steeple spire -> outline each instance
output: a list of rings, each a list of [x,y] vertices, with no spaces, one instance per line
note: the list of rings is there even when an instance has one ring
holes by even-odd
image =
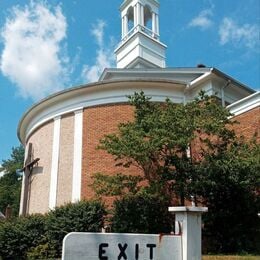
[[[115,51],[117,58],[117,68],[151,68],[158,67],[165,68],[165,55],[166,45],[162,44],[159,39],[159,1],[155,0],[125,0],[120,8],[122,23],[122,38],[119,47]]]

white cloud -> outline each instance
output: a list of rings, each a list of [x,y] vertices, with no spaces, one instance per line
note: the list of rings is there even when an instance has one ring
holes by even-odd
[[[223,19],[221,24],[219,28],[220,44],[223,45],[230,43],[231,43],[236,46],[241,47],[245,46],[248,48],[253,49],[257,49],[258,46],[259,48],[259,41],[260,41],[259,37],[260,35],[259,26],[252,24],[254,25],[246,24],[240,25],[236,23],[233,19],[227,17]]]
[[[197,17],[193,18],[191,22],[189,24],[190,27],[199,27],[199,28],[204,30],[207,29],[213,25],[213,20],[212,22],[211,18],[213,15],[213,13],[211,9],[206,9],[202,11],[201,11],[199,15]]]
[[[36,2],[31,1],[29,4],[23,7],[14,7],[11,11],[11,15],[7,18],[4,26],[2,29],[1,34],[4,46],[0,62],[0,69],[4,75],[10,79],[18,88],[19,94],[26,98],[30,97],[36,100],[56,91],[63,88],[68,79],[69,68],[68,67],[68,58],[63,49],[62,42],[66,37],[67,23],[60,6],[52,8],[42,2]]]
[[[81,74],[84,81],[88,82],[92,82],[97,81],[100,75],[106,67],[107,68],[112,67],[114,63],[114,55],[113,48],[110,43],[110,46],[104,44],[104,29],[106,25],[104,21],[100,20],[98,20],[96,26],[92,28],[91,33],[94,37],[97,43],[98,47],[97,52],[96,50],[95,64],[91,66],[87,65],[83,66],[82,74]]]

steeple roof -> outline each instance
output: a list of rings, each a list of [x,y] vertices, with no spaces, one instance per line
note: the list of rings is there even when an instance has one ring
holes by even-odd
[[[122,4],[121,5],[121,9],[123,7],[132,1],[134,0],[124,0]],[[148,0],[151,1],[157,4],[158,6],[160,3],[160,1],[158,0]]]

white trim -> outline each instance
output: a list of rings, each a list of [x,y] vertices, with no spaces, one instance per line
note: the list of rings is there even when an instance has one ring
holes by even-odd
[[[106,81],[65,91],[50,97],[37,104],[26,113],[21,120],[18,127],[18,136],[22,143],[25,144],[31,134],[44,123],[46,123],[56,117],[85,108],[94,106],[107,104],[126,103],[128,102],[127,95],[131,95],[135,92],[139,92],[142,90],[155,101],[163,102],[167,96],[174,102],[179,103],[183,103],[185,94],[187,101],[193,99],[194,97],[190,91],[192,88],[184,82],[177,81],[173,81],[169,79],[159,79],[167,76],[167,74],[176,73],[182,74],[185,71],[179,70],[174,71],[168,70],[154,70],[116,70],[119,75],[122,73],[128,73],[136,79],[132,80],[124,80]],[[209,71],[205,73],[205,69],[201,69],[202,79],[206,80],[205,76],[210,74]],[[161,77],[157,79],[151,79],[157,73]],[[151,78],[143,78],[147,73]],[[196,82],[192,81],[194,85]],[[198,74],[196,71],[193,73]]]
[[[228,106],[227,105],[227,110],[228,108],[230,112],[236,116],[246,112],[252,109],[260,106],[260,91],[259,91],[255,93]]]
[[[141,46],[143,49],[148,50],[148,51],[153,53],[160,57],[160,58],[165,59],[165,54],[162,54],[157,51],[156,51],[151,48],[149,48],[144,44],[140,42],[138,44],[134,45],[133,44],[131,50],[130,48],[128,52],[119,59],[117,61],[118,64],[119,62],[126,58],[126,56],[128,56],[136,47]],[[145,59],[142,57],[138,56],[138,58],[142,58]],[[152,62],[148,60],[147,60],[147,62]],[[129,65],[130,64],[126,65],[129,66]]]
[[[168,211],[171,212],[197,212],[199,213],[208,212],[208,208],[206,207],[202,207],[186,206],[182,206],[180,207],[168,207]]]
[[[102,85],[102,90],[99,85],[93,87],[76,89],[70,92],[63,93],[41,103],[33,108],[21,121],[18,129],[21,140],[24,144],[30,135],[30,134],[42,125],[56,117],[79,110],[85,107],[88,107],[107,104],[124,103],[128,103],[127,95],[131,95],[135,92],[139,92],[142,90],[155,101],[164,102],[166,97],[168,97],[177,103],[183,103],[183,91],[184,85],[178,83],[177,85],[173,82],[166,82],[158,80],[154,82],[148,81],[132,81],[124,82],[123,88],[121,81],[103,84]],[[157,88],[159,84],[160,88]]]
[[[159,35],[160,35],[160,31],[159,33],[160,29],[159,16],[160,15],[156,14],[156,34]]]
[[[24,205],[26,202],[24,201],[25,185],[25,175],[23,172],[22,181],[21,192],[20,197],[19,212],[19,216],[23,216],[22,215],[27,213],[25,212],[24,211]]]
[[[83,109],[75,111],[74,120],[74,144],[73,165],[73,169],[72,190],[72,202],[76,202],[80,200],[81,196],[81,180],[82,160],[82,145],[83,125]]]
[[[28,203],[26,202],[24,196],[26,191],[28,194],[29,190],[25,191],[25,176],[26,178],[24,171],[22,177],[22,182],[20,198],[19,211],[19,215],[22,216],[26,214],[28,212],[24,212],[25,203]],[[26,158],[28,158],[28,149],[29,145],[26,145],[25,147],[24,164],[24,166],[26,162]],[[28,204],[27,207],[28,209]]]
[[[165,50],[167,49],[167,45],[163,43],[158,39],[154,38],[151,36],[140,30],[128,37],[127,40],[121,41],[118,46],[114,51],[114,53],[118,53],[120,50],[120,49],[124,47],[124,45],[129,45],[130,39],[132,42],[132,38],[136,37],[137,39],[139,35],[137,34],[140,34],[145,37],[160,45]]]
[[[33,124],[32,122],[27,129],[30,129],[26,133],[26,140],[27,140],[31,133],[39,127],[45,123],[51,120],[56,117],[57,117],[73,112],[82,108],[83,107],[90,107],[100,105],[112,104],[121,103],[128,103],[127,95],[133,94],[134,92],[124,95],[110,97],[106,97],[99,99],[99,98],[91,100],[84,100],[84,103],[76,104],[76,108],[72,108],[74,107],[73,100],[71,106],[65,106],[60,110],[56,111],[52,111],[46,115],[43,116],[38,118],[37,123]],[[170,98],[176,102],[181,103],[183,99],[183,96],[171,95],[152,95],[146,94],[151,97],[152,97],[152,100],[157,102],[161,102],[165,101],[166,98]]]
[[[166,78],[160,76],[163,75],[170,75],[172,79],[176,80],[175,79],[175,75],[178,74],[183,74],[188,76],[192,74],[193,75],[199,75],[196,78],[203,74],[210,72],[213,68],[165,68],[163,69],[159,68],[139,69],[114,69],[109,68],[104,70],[99,79],[99,82],[105,81],[105,80],[113,78],[111,75],[127,75],[131,77],[136,77],[140,76],[143,78],[147,77],[154,78],[161,78],[165,79]],[[122,76],[123,80],[124,76]]]
[[[52,153],[51,175],[50,179],[50,183],[49,202],[49,207],[51,210],[55,208],[56,206],[57,193],[58,175],[59,160],[60,140],[60,133],[61,117],[58,117],[54,118],[53,140]]]
[[[211,74],[211,72],[208,72],[203,74],[199,77],[198,77],[189,83],[190,88],[191,88],[197,85],[197,84],[201,84],[203,81],[204,80],[208,78]]]

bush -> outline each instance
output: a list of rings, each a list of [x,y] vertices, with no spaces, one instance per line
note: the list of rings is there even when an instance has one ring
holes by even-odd
[[[45,215],[34,215],[27,217],[14,219],[9,221],[0,222],[0,258],[7,259],[52,259],[61,257],[62,247],[62,241],[65,235],[71,232],[95,232],[100,231],[103,223],[103,217],[105,213],[104,205],[102,203],[95,201],[82,201],[75,204],[70,204],[57,208]]]
[[[260,198],[259,194],[260,176],[260,165],[259,160],[260,148],[259,144],[253,142],[249,144],[238,143],[231,146],[229,150],[217,155],[207,158],[207,163],[201,166],[199,173],[205,179],[200,183],[201,189],[200,188],[201,196],[205,198],[205,202],[209,209],[209,212],[203,216],[204,222],[204,244],[203,248],[205,253],[224,254],[245,253],[254,254],[260,252],[260,218],[256,215],[260,210]]]
[[[112,218],[112,228],[113,232],[117,232],[136,233],[149,233],[153,234],[164,233],[170,233],[171,229],[172,229],[173,217],[168,211],[168,207],[170,203],[168,199],[157,195],[145,194],[140,193],[136,195],[129,195],[122,198],[114,202],[114,215]]]
[[[30,249],[27,253],[27,259],[55,259],[57,254],[57,252],[52,244],[48,242],[44,244],[41,244],[35,247]]]
[[[215,199],[210,206],[209,204],[209,212],[203,216],[204,221],[203,240],[204,240],[203,249],[204,253],[212,253],[231,254],[237,253],[241,254],[246,253],[260,253],[260,220],[257,215],[260,201],[255,195],[245,190],[239,189],[235,190],[234,187],[225,191],[222,189],[218,196],[225,196],[225,200],[216,201]],[[235,197],[237,201],[233,201]]]
[[[45,230],[45,217],[40,215],[34,215],[24,218],[18,218],[8,221],[2,222],[0,225],[0,256],[4,259],[25,259],[27,250],[38,245],[43,238]]]
[[[48,243],[49,241],[56,252],[55,257],[60,257],[62,249],[62,240],[68,233],[73,232],[100,232],[103,224],[103,220],[105,213],[104,205],[97,201],[82,201],[76,204],[70,204],[57,208],[49,213],[46,222],[46,236]]]

